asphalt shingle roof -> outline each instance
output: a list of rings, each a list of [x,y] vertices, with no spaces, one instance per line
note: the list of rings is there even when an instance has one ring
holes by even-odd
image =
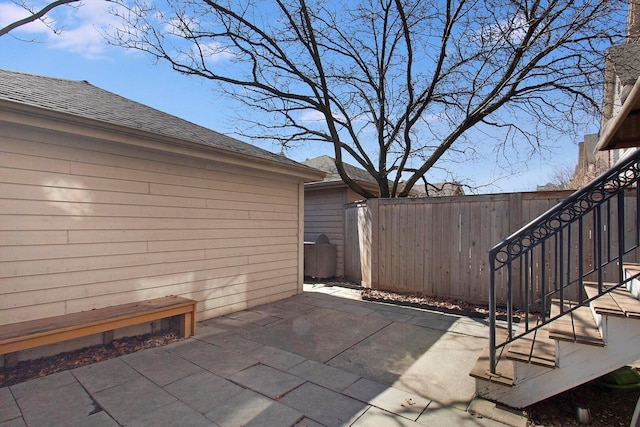
[[[0,99],[11,101],[94,120],[191,142],[253,157],[291,165],[301,165],[285,157],[219,133],[94,86],[86,81],[68,80],[0,69]]]
[[[342,181],[335,164],[335,159],[327,155],[323,155],[318,157],[304,161],[303,163],[308,166],[328,173],[324,180],[325,182],[332,181]],[[374,184],[378,184],[375,180],[366,170],[344,163],[344,169],[348,176],[355,180],[363,182],[368,182]]]
[[[622,85],[634,85],[640,73],[640,45],[633,43],[625,43],[618,46],[614,46],[608,50],[609,57],[614,66],[616,74],[621,81]]]

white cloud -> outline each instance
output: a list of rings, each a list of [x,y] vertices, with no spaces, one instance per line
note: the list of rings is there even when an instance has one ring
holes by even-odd
[[[307,111],[302,113],[299,118],[300,121],[305,122],[320,122],[324,121],[325,117],[324,116],[321,112],[314,110],[310,110],[312,111]]]
[[[218,43],[213,42],[211,43],[200,43],[199,45],[204,57],[205,57],[208,62],[214,63],[228,59],[232,59],[235,55],[228,49],[222,46]]]
[[[529,26],[525,16],[521,13],[520,12],[501,21],[481,28],[471,33],[471,37],[477,40],[481,40],[486,43],[491,43],[508,41],[515,44],[519,43],[526,36]]]
[[[107,30],[119,25],[119,20],[108,12],[115,4],[105,1],[76,2],[68,6],[62,6],[55,8],[46,15],[46,21],[54,28],[61,30],[59,34],[55,33],[42,22],[38,21],[20,27],[11,32],[18,37],[25,36],[46,42],[53,48],[79,53],[90,58],[104,58],[107,45],[102,34]],[[28,12],[22,8],[12,3],[2,2],[0,6],[0,25],[5,25],[27,16]],[[45,3],[37,2],[33,4],[34,8],[42,8]]]
[[[81,53],[85,56],[90,57],[98,57],[102,55],[106,49],[107,45],[102,34],[120,24],[119,20],[110,13],[109,9],[113,7],[113,3],[109,3],[105,1],[92,1],[84,3],[78,8],[69,8],[62,24],[66,26],[61,36],[50,35],[50,40],[55,48]]]
[[[13,3],[4,3],[0,3],[0,27],[4,28],[6,26],[21,19],[26,18],[29,14],[27,10]],[[42,33],[50,31],[45,24],[40,21],[36,21],[25,25],[13,31],[19,31],[25,33]]]
[[[316,110],[308,110],[300,114],[299,119],[302,122],[324,122],[325,118],[324,114]],[[337,111],[333,111],[332,116],[337,120],[345,120],[345,116]],[[356,120],[356,118],[352,118],[352,122]]]

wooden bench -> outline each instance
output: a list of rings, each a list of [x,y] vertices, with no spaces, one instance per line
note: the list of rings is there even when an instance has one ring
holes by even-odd
[[[181,337],[188,337],[194,334],[196,317],[196,301],[177,296],[168,296],[144,301],[118,305],[63,315],[4,325],[0,325],[0,355],[13,353],[18,351],[100,333],[105,333],[105,341],[110,341],[113,337],[113,330],[163,319],[163,327],[168,325],[169,318],[175,317],[180,320],[176,323]],[[10,365],[9,357],[6,364]]]

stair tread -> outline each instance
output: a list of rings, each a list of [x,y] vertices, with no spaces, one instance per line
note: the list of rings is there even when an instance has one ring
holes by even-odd
[[[591,304],[596,313],[621,317],[640,318],[640,301],[633,297],[627,289],[620,287],[592,301]],[[585,282],[584,287],[589,298],[597,297],[598,291],[597,283],[589,282]],[[605,283],[604,288],[608,287]]]
[[[507,356],[510,360],[515,360],[553,368],[556,364],[555,356],[556,350],[555,342],[549,338],[548,328],[545,326],[521,337],[509,345]],[[526,332],[526,322],[522,321],[519,326],[516,335]],[[529,325],[536,326],[539,321],[538,317],[529,319]]]
[[[625,261],[623,265],[624,265],[625,270],[629,270],[633,271],[640,272],[640,264],[631,262]]]
[[[499,383],[508,386],[513,386],[514,382],[514,368],[512,363],[506,360],[506,358],[503,354],[504,347],[498,351],[497,360],[496,374],[492,374],[490,371],[489,345],[483,351],[477,360],[469,375],[473,377],[483,379],[489,381]],[[496,329],[496,343],[504,342],[507,335],[505,330],[501,329]]]
[[[589,307],[586,306],[578,308],[564,316],[553,321],[549,326],[549,337],[553,339],[599,346],[604,346],[604,342],[601,335],[597,324]],[[557,315],[560,311],[560,301],[554,300],[551,305],[551,316]],[[571,309],[576,304],[564,301],[564,311]]]

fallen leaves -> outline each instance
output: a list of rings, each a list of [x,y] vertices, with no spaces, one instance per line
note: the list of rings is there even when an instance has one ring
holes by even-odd
[[[54,373],[87,365],[93,363],[114,358],[144,349],[166,345],[180,339],[176,331],[168,331],[160,334],[149,334],[140,336],[128,337],[112,341],[111,344],[88,347],[74,351],[63,353],[53,356],[19,362],[15,367],[0,367],[0,387],[8,386]]]

